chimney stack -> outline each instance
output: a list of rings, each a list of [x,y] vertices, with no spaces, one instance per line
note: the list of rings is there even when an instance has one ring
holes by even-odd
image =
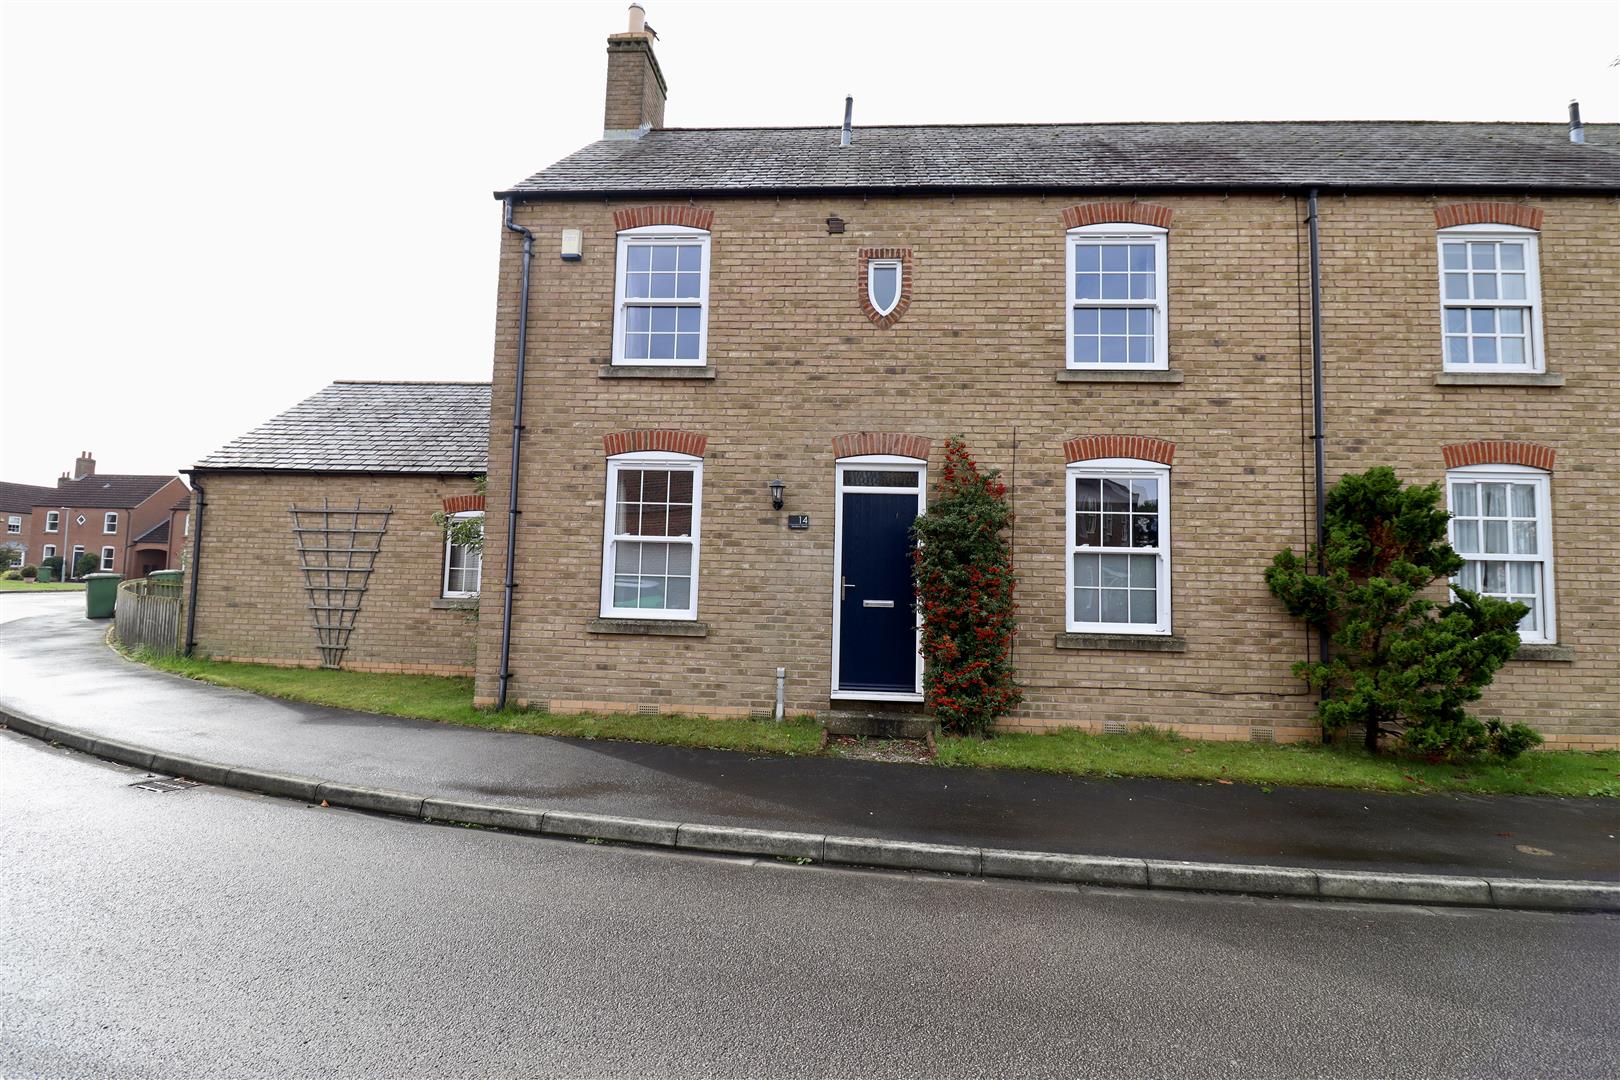
[[[1585,142],[1584,129],[1580,116],[1578,101],[1572,100],[1569,105],[1570,128],[1569,137],[1572,143],[1581,144]]]
[[[663,126],[667,87],[653,51],[654,31],[645,21],[645,10],[637,3],[629,7],[628,31],[609,36],[604,128],[604,139],[638,139],[649,130]]]
[[[78,480],[95,475],[96,463],[89,451],[83,451],[75,462],[73,473],[73,479]]]

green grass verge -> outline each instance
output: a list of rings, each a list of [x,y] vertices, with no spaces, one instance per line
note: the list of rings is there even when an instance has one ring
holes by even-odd
[[[1101,737],[1075,732],[1001,735],[991,739],[940,738],[936,762],[943,766],[1013,768],[1081,776],[1166,778],[1185,781],[1332,787],[1401,792],[1453,792],[1620,797],[1620,753],[1534,752],[1510,762],[1443,765],[1369,755],[1356,747],[1203,742],[1149,730]],[[472,706],[472,679],[287,668],[137,654],[134,658],[174,674],[270,696],[342,708],[506,731],[796,755],[818,754],[821,729],[811,718],[797,718],[784,723],[656,715],[560,715],[530,710],[493,711]]]
[[[991,739],[946,739],[939,742],[937,760],[943,765],[1015,768],[1078,775],[1158,778],[1271,785],[1315,786],[1410,792],[1455,792],[1620,797],[1620,752],[1535,751],[1508,762],[1479,761],[1462,765],[1435,764],[1385,755],[1374,757],[1357,746],[1283,745],[1194,741],[1166,732],[1148,730],[1116,735],[1096,736],[1078,732],[1042,734],[1007,733]]]
[[[781,754],[817,753],[821,731],[813,721],[799,718],[780,725],[769,721],[711,719],[702,717],[653,715],[552,714],[533,710],[510,709],[498,711],[473,706],[473,679],[465,678],[288,668],[136,654],[133,658],[159,669],[202,681],[270,696],[341,708],[498,730],[550,735],[652,742],[685,746],[756,751]]]
[[[58,591],[82,591],[87,587],[81,582],[59,582],[41,583],[18,580],[0,580],[0,592],[35,592]]]

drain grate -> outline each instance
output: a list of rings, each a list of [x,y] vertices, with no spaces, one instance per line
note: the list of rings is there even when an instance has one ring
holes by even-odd
[[[151,778],[134,783],[130,786],[144,790],[162,793],[184,791],[200,786],[198,782],[177,778]]]

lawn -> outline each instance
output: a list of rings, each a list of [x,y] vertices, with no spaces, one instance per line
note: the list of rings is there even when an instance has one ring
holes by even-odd
[[[508,709],[501,711],[477,708],[472,703],[472,678],[385,674],[297,668],[139,655],[134,658],[177,675],[266,695],[341,708],[498,730],[537,734],[652,742],[675,745],[789,754],[817,753],[822,729],[812,721],[796,719],[785,724],[752,720],[723,720],[698,717],[650,715],[554,714],[533,710]]]
[[[0,580],[0,592],[37,592],[60,591],[82,591],[87,587],[81,582],[59,582],[41,583],[19,580]]]
[[[1116,735],[1007,733],[990,739],[939,738],[934,762],[937,766],[1008,768],[1097,777],[1150,777],[1209,783],[1316,786],[1402,792],[1452,792],[1620,797],[1620,753],[1533,752],[1510,762],[1448,765],[1366,754],[1360,747],[1203,742],[1150,730]],[[588,738],[614,739],[792,755],[845,752],[821,749],[821,728],[812,718],[800,717],[779,725],[765,720],[722,720],[688,716],[571,714],[511,709],[498,712],[472,706],[472,679],[288,668],[142,655],[135,658],[170,673],[271,696],[342,708],[498,730]]]

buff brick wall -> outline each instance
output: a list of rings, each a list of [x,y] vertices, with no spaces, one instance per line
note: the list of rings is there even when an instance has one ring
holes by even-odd
[[[835,436],[863,430],[927,436],[936,474],[943,438],[961,433],[982,463],[1005,470],[1015,507],[1021,622],[1015,660],[1028,700],[1004,726],[1023,729],[1153,723],[1212,738],[1313,738],[1312,699],[1288,669],[1311,652],[1310,635],[1281,612],[1260,578],[1271,553],[1310,537],[1309,364],[1303,209],[1292,196],[1143,194],[1140,200],[1168,210],[1170,361],[1183,383],[1061,382],[1065,211],[1107,196],[699,199],[713,214],[708,381],[599,378],[611,350],[615,215],[645,201],[521,203],[517,218],[537,234],[510,695],[554,708],[656,709],[729,715],[770,711],[775,667],[787,667],[789,712],[829,709]],[[1389,460],[1414,480],[1439,478],[1441,444],[1487,437],[1535,438],[1559,448],[1554,482],[1561,640],[1579,640],[1574,664],[1511,664],[1488,705],[1573,745],[1616,740],[1614,573],[1564,553],[1566,515],[1617,513],[1615,495],[1565,481],[1563,470],[1613,457],[1616,357],[1603,329],[1599,293],[1616,291],[1614,204],[1604,200],[1548,199],[1543,287],[1580,293],[1548,304],[1548,345],[1572,335],[1566,388],[1439,388],[1433,205],[1454,200],[1358,198],[1324,203],[1330,468],[1334,475]],[[1064,443],[1091,435],[1149,436],[1172,443],[1173,630],[1187,645],[1180,653],[1062,649]],[[700,614],[707,638],[588,634],[600,588],[605,434],[668,427],[706,435]],[[519,265],[516,237],[504,238],[494,379],[489,522],[491,559],[503,548]],[[861,309],[857,253],[873,246],[911,249],[910,307],[893,327],[876,327]],[[499,595],[485,590],[477,696],[494,699],[498,664]],[[586,256],[576,264],[547,257],[562,227],[583,228]],[[785,511],[772,512],[765,484],[778,476],[788,485]],[[1574,677],[1589,697],[1579,704],[1549,691]],[[786,514],[809,513],[809,531],[787,531]],[[845,234],[828,235],[826,217],[845,218]],[[1560,235],[1583,238],[1574,251],[1553,240]]]
[[[320,506],[324,497],[334,506],[394,507],[343,664],[346,669],[437,674],[471,674],[477,626],[471,611],[434,607],[442,588],[444,537],[432,518],[444,497],[472,492],[472,478],[415,476],[319,477],[238,473],[206,473],[198,476],[206,492],[196,625],[197,654],[211,658],[318,667],[319,660],[288,507]]]
[[[1440,482],[1447,468],[1440,449],[1446,444],[1498,439],[1543,444],[1556,453],[1550,480],[1558,643],[1573,651],[1571,661],[1512,661],[1499,673],[1476,711],[1537,726],[1555,747],[1620,746],[1620,572],[1612,526],[1620,516],[1620,209],[1613,199],[1547,197],[1529,200],[1541,212],[1540,245],[1547,373],[1565,377],[1563,386],[1437,386],[1439,338],[1436,268],[1436,207],[1451,221],[1450,207],[1473,199],[1408,200],[1385,195],[1321,200],[1326,357],[1327,463],[1330,478],[1376,463],[1390,463],[1409,481]]]

